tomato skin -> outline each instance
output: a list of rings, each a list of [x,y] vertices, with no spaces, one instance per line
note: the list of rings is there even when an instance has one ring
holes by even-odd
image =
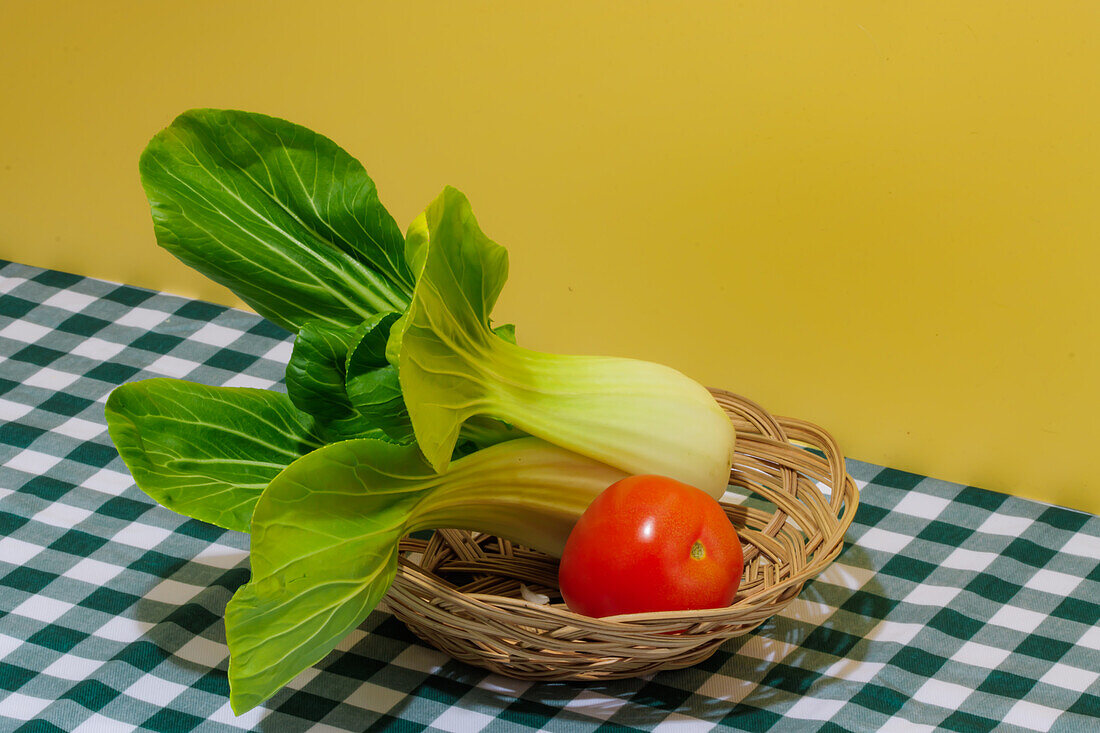
[[[624,478],[604,490],[581,516],[566,542],[559,569],[559,585],[567,606],[576,613],[596,617],[632,613],[713,608],[731,605],[743,572],[743,551],[734,527],[717,501],[701,490],[666,477],[641,475]]]

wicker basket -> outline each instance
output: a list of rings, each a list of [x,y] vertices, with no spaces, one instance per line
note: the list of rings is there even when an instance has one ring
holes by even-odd
[[[711,390],[739,431],[730,484],[761,500],[722,504],[738,530],[744,547],[745,571],[736,599],[730,607],[700,611],[647,613],[598,619],[571,613],[562,603],[557,587],[557,560],[492,536],[453,530],[438,530],[428,539],[404,539],[397,575],[386,599],[388,608],[422,639],[459,660],[514,678],[550,680],[593,680],[633,677],[664,669],[687,667],[708,658],[725,640],[748,633],[791,602],[807,581],[819,574],[837,555],[858,503],[858,492],[835,442],[824,430],[801,420],[774,417],[753,402],[724,391]],[[533,603],[531,593],[549,596],[549,604]],[[827,498],[818,484],[829,488]]]

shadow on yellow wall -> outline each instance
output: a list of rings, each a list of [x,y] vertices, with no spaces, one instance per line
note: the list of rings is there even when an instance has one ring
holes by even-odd
[[[923,4],[918,8],[867,3],[715,4],[558,3],[537,8],[529,4],[354,3],[266,4],[31,3],[7,7],[0,31],[0,75],[5,85],[0,137],[0,257],[227,302],[232,298],[156,248],[135,165],[144,143],[178,113],[195,106],[235,107],[286,117],[330,136],[363,161],[402,227],[447,183],[467,192],[486,232],[510,250],[513,272],[497,314],[519,324],[521,342],[543,350],[637,356],[670,364],[706,383],[747,394],[776,412],[813,419],[833,431],[852,457],[1096,511],[1100,401],[1100,205],[1100,78],[1100,5],[1060,1],[1028,7],[976,2]]]

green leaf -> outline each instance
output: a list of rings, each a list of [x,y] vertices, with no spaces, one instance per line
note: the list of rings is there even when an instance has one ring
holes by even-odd
[[[379,312],[405,310],[414,283],[404,257],[405,247],[399,228],[380,203],[374,184],[360,164],[332,141],[305,128],[277,118],[230,110],[197,109],[184,113],[150,142],[140,160],[141,179],[150,203],[158,242],[180,260],[230,289],[262,315],[294,333],[310,318],[349,328]]]
[[[396,367],[386,360],[385,351],[392,326],[398,319],[398,313],[389,313],[381,315],[367,327],[361,337],[347,355],[345,387],[347,396],[359,420],[382,431],[392,440],[402,442],[413,442],[413,434],[411,422],[404,402]],[[338,428],[347,435],[346,428],[339,424]]]
[[[400,314],[396,313],[380,314],[364,325],[347,355],[345,369],[348,380],[379,367],[385,366],[389,363],[386,357],[386,346],[392,326],[399,318]]]
[[[345,389],[346,367],[349,351],[361,337],[366,326],[351,328],[332,327],[328,322],[313,320],[304,323],[296,338],[291,357],[286,368],[286,382],[288,395],[296,407],[324,421],[351,417],[354,411]]]
[[[398,313],[388,312],[375,315],[355,328],[339,328],[320,321],[308,321],[297,336],[286,374],[288,394],[298,408],[313,415],[318,420],[318,428],[328,442],[361,437],[376,437],[397,442],[413,442],[412,428],[402,397],[396,371],[385,359],[385,347],[391,325],[399,318]]]
[[[406,532],[411,509],[429,491],[425,482],[434,475],[414,445],[396,445],[382,441],[365,439],[332,444],[299,460],[272,481],[255,509],[251,542],[252,580],[237,591],[226,608],[226,635],[231,654],[229,673],[232,708],[239,714],[267,699],[296,675],[321,659],[377,605],[392,581],[396,569],[398,542]]]
[[[505,324],[492,329],[495,334],[509,343],[516,344],[516,328],[514,324]]]
[[[285,394],[257,389],[213,387],[174,379],[152,379],[124,384],[110,393],[105,410],[110,436],[139,487],[157,502],[179,513],[232,530],[248,532],[254,505],[266,485],[289,464],[323,445],[310,417],[296,409]]]

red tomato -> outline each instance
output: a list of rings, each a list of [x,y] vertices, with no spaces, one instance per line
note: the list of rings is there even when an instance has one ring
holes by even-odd
[[[559,569],[559,585],[566,604],[577,613],[596,617],[619,614],[723,607],[732,604],[743,570],[743,552],[736,531],[718,502],[700,489],[662,476],[646,475],[624,478],[603,491],[581,516],[566,542]]]

